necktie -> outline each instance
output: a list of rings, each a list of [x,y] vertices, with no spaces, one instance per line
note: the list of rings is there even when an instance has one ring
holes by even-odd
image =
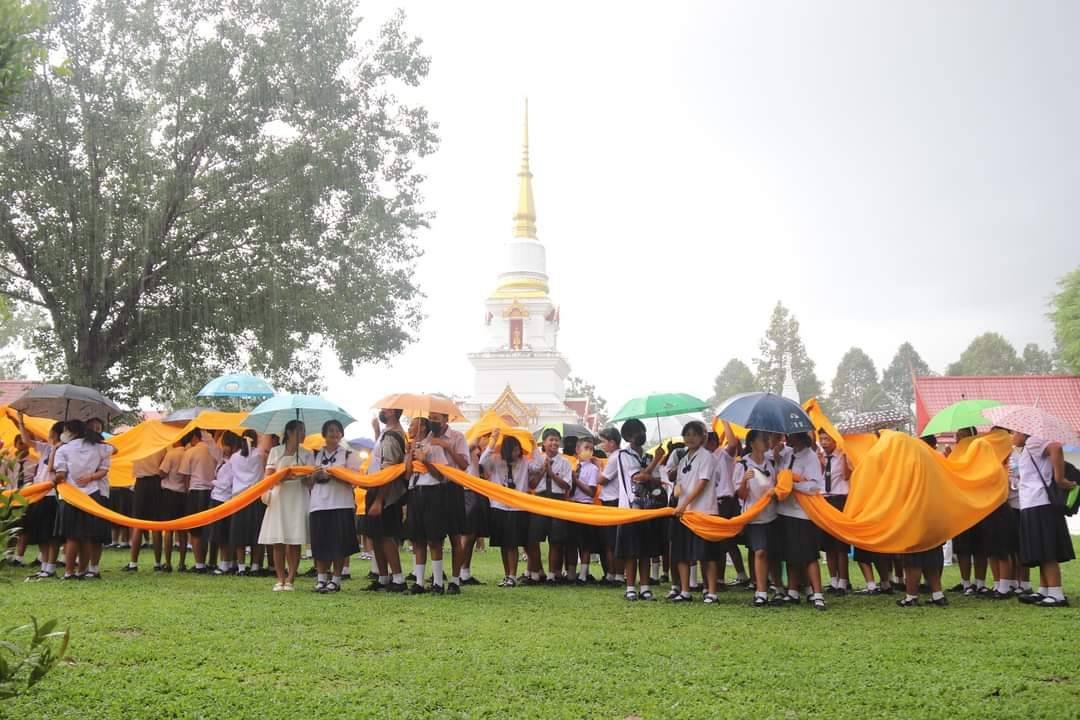
[[[833,456],[828,454],[825,470],[825,493],[830,495],[832,486],[831,465]]]

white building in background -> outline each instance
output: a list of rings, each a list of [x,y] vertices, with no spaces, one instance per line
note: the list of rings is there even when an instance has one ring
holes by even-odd
[[[567,399],[565,385],[570,369],[567,359],[558,351],[559,309],[550,298],[545,246],[537,238],[535,209],[529,160],[527,104],[521,163],[518,173],[519,190],[512,237],[505,242],[505,259],[494,290],[485,303],[486,347],[468,356],[475,369],[475,386],[472,396],[459,400],[459,405],[470,421],[493,409],[513,425],[534,428],[547,423],[591,421],[591,415],[587,400],[582,398]]]

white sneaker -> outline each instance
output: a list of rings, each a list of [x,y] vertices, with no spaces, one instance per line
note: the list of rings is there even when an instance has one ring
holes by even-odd
[[[279,582],[274,585],[272,589],[273,592],[280,592],[286,589],[286,586],[282,583]]]
[[[294,591],[295,589],[293,584],[291,583],[285,583],[282,587],[283,592],[284,591]]]

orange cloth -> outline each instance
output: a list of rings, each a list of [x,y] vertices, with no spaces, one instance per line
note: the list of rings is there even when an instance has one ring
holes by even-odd
[[[957,460],[944,458],[920,440],[901,433],[885,430],[852,474],[851,490],[843,512],[831,507],[823,497],[797,494],[798,501],[812,521],[828,533],[865,550],[883,553],[906,553],[933,549],[971,527],[1002,504],[1008,493],[1007,475],[1002,465],[1010,449],[997,438],[980,438]]]
[[[466,430],[465,435],[466,441],[470,444],[486,439],[495,429],[499,429],[501,437],[510,436],[516,438],[522,446],[523,454],[531,453],[536,445],[531,433],[526,429],[514,427],[508,423],[493,410],[489,410],[474,424]],[[497,446],[501,447],[501,438]]]

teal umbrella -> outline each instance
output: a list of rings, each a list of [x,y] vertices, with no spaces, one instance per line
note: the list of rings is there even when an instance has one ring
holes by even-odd
[[[934,416],[921,431],[920,436],[924,437],[958,430],[963,428],[992,425],[991,421],[983,415],[982,410],[1002,405],[1002,403],[994,400],[987,400],[973,399],[960,401],[943,409]]]
[[[699,412],[703,411],[709,407],[708,403],[692,395],[680,393],[664,393],[649,395],[635,398],[626,403],[612,419],[613,423],[634,418],[655,418]]]
[[[281,432],[287,422],[294,419],[303,421],[310,430],[315,431],[321,428],[322,424],[329,420],[337,420],[346,426],[354,422],[354,418],[342,408],[318,396],[302,395],[279,395],[266,400],[260,404],[243,420],[242,425],[262,433]]]
[[[275,394],[273,388],[264,379],[248,374],[236,373],[221,376],[210,381],[198,392],[197,397],[233,398],[270,398]]]

